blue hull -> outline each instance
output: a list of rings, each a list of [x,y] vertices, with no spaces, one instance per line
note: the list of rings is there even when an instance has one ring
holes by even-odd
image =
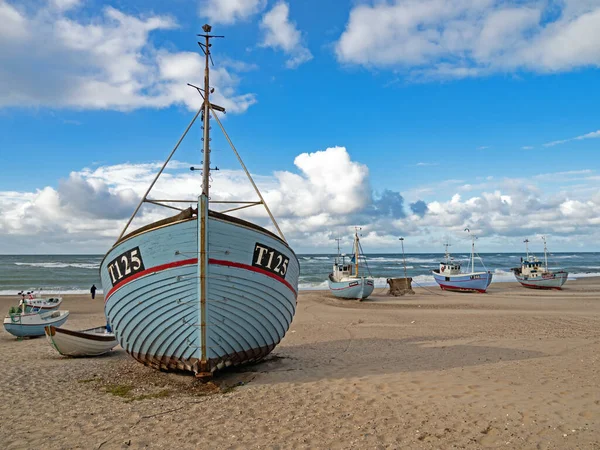
[[[44,323],[36,324],[28,324],[16,322],[4,323],[5,330],[16,337],[33,337],[46,335],[44,328],[51,325],[57,327],[61,326],[68,320],[68,313],[57,320],[49,319],[44,321]]]
[[[338,282],[334,281],[330,278],[328,280],[329,289],[333,295],[339,298],[350,299],[364,299],[371,295],[374,289],[374,279],[361,277],[356,279]]]
[[[285,335],[295,314],[299,272],[299,265],[295,254],[283,241],[261,228],[217,214],[211,213],[207,220],[208,226],[203,230],[196,217],[144,232],[117,243],[106,256],[101,265],[101,280],[106,295],[105,313],[120,345],[137,360],[156,369],[190,371],[196,373],[214,372],[224,367],[259,360],[269,354]],[[115,270],[114,261],[137,250],[143,270],[114,284]],[[199,237],[207,239],[208,258],[203,277],[203,260],[199,255]],[[205,307],[201,303],[201,290],[204,285],[206,290]]]
[[[441,289],[455,291],[476,292],[485,293],[492,280],[492,274],[489,272],[478,272],[470,274],[462,274],[446,276],[440,274],[437,270],[432,272],[436,282],[440,285]]]

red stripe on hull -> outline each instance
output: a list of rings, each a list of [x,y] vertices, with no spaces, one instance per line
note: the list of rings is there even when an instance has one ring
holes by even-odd
[[[169,269],[179,267],[186,265],[197,264],[198,258],[194,258],[161,265],[140,272],[120,282],[109,291],[105,297],[105,304],[114,293],[117,290],[126,284],[134,280],[147,275]],[[262,274],[274,279],[282,283],[292,291],[297,297],[297,292],[290,283],[285,280],[278,277],[274,274],[265,270],[245,264],[230,261],[213,259],[209,259],[209,264],[238,268]]]
[[[296,291],[290,283],[274,274],[270,272],[260,268],[241,263],[224,260],[209,259],[209,264],[221,265],[222,266],[238,268],[251,271],[265,275],[273,279],[282,283],[292,291],[296,295],[298,295]]]
[[[442,285],[440,284],[441,289],[444,290],[455,291],[468,292],[472,292],[485,293],[486,289],[466,288],[457,287]]]
[[[110,290],[105,297],[105,304],[113,293],[117,290],[126,284],[130,282],[143,276],[158,272],[164,270],[181,266],[195,264],[198,262],[198,258],[194,258],[185,260],[173,262],[153,267],[137,273],[134,275],[121,281],[115,285]]]

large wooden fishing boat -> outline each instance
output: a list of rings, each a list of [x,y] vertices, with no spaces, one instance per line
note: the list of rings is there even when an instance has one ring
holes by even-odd
[[[461,271],[461,265],[452,258],[448,251],[449,244],[445,244],[445,259],[440,264],[439,269],[433,271],[434,278],[442,290],[485,293],[492,280],[492,273],[486,270],[482,271],[475,271],[475,246],[474,244],[476,237],[471,235],[472,240],[470,264],[470,271]]]
[[[148,190],[118,240],[102,260],[100,272],[105,295],[105,313],[120,345],[137,360],[156,369],[190,371],[200,377],[207,377],[220,368],[259,360],[269,354],[285,335],[295,314],[299,272],[299,264],[295,254],[288,244],[216,114],[225,110],[210,102],[209,66],[212,38],[210,25],[204,25],[203,42],[198,42],[205,56],[204,88],[194,86],[203,97],[203,103]],[[199,114],[203,123],[203,145],[202,190],[197,200],[168,199],[164,200],[149,199],[148,194]],[[210,116],[215,119],[235,153],[257,194],[258,201],[214,201],[209,198],[210,164]],[[126,235],[127,228],[144,202],[181,210],[177,215],[145,226]],[[258,225],[230,215],[234,210],[262,204],[272,221],[278,235]],[[220,204],[228,204],[229,209],[219,212],[208,208]],[[194,207],[182,209],[174,205],[192,202]]]
[[[544,244],[544,264],[540,261],[534,255],[530,255],[528,247],[529,240],[527,238],[524,242],[526,245],[526,259],[521,258],[521,267],[511,268],[516,278],[524,287],[540,289],[553,289],[560,290],[568,278],[568,272],[561,270],[548,270],[547,246],[545,237],[542,237]]]
[[[332,272],[328,278],[328,285],[332,294],[337,297],[347,299],[365,299],[370,296],[374,289],[374,279],[371,277],[360,276],[359,269],[359,263],[361,254],[358,233],[358,228],[355,232],[353,246],[353,258],[347,263],[344,255],[340,254],[339,243],[338,238],[338,255],[335,260],[333,265]]]

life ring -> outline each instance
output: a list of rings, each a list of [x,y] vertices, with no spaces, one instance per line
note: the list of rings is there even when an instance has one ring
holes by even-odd
[[[441,268],[441,272],[444,272],[445,270],[445,266],[442,266]]]

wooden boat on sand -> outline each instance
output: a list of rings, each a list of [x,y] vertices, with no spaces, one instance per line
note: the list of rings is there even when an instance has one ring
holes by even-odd
[[[108,331],[106,326],[97,327],[80,331],[75,331],[53,326],[45,326],[45,333],[48,341],[55,350],[62,355],[75,357],[86,356],[95,356],[102,355],[112,350],[118,343],[113,332]]]
[[[224,108],[210,103],[209,67],[213,36],[209,25],[203,25],[203,42],[198,42],[205,56],[204,88],[193,86],[203,98],[203,103],[145,194],[119,238],[103,259],[99,270],[105,294],[105,314],[119,344],[138,361],[156,369],[188,371],[205,379],[221,368],[261,360],[272,351],[288,331],[295,313],[298,288],[299,262],[291,249],[218,118],[216,111],[224,112]],[[147,195],[199,115],[203,123],[203,164],[201,193],[197,199],[150,199]],[[255,189],[258,199],[253,201],[229,200],[220,201],[214,191],[209,194],[211,169],[210,148],[210,117],[217,122]],[[127,228],[144,202],[179,210],[177,215],[145,226],[126,235]],[[261,226],[233,216],[228,213],[257,205],[263,205],[275,228],[277,235]],[[226,204],[228,209],[218,212],[208,207]],[[193,203],[195,208],[180,209],[180,203]]]

